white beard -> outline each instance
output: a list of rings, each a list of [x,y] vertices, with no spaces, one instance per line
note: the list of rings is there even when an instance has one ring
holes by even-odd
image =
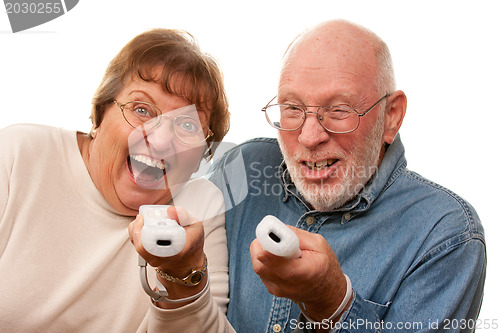
[[[316,209],[320,211],[330,211],[340,207],[360,193],[361,191],[377,171],[380,158],[382,139],[384,131],[384,116],[382,112],[377,120],[373,129],[361,144],[355,147],[348,161],[348,165],[341,170],[334,172],[340,179],[340,183],[333,186],[329,184],[323,184],[309,183],[301,176],[299,167],[294,167],[294,161],[298,160],[301,156],[291,156],[285,148],[280,136],[278,134],[278,141],[290,174],[291,178],[301,195]]]

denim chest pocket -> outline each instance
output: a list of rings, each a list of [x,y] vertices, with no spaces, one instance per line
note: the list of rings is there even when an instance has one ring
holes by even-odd
[[[379,318],[383,318],[390,305],[393,302],[389,301],[384,304],[381,304],[370,300],[366,300],[366,303],[365,303],[369,309],[375,313]]]

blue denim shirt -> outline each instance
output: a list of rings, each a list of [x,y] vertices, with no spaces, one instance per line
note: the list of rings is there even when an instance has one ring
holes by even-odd
[[[336,211],[322,212],[312,209],[297,191],[290,178],[275,139],[257,139],[246,142],[226,154],[223,160],[216,164],[211,178],[223,191],[227,200],[226,226],[229,251],[230,299],[227,317],[237,332],[276,332],[307,331],[311,328],[324,328],[342,332],[412,332],[461,331],[471,331],[481,305],[486,267],[486,258],[484,232],[477,214],[467,202],[452,192],[407,169],[404,148],[398,135],[394,143],[390,145],[376,174],[355,199]],[[324,321],[320,326],[312,326],[301,316],[298,306],[288,299],[272,296],[253,270],[249,253],[249,245],[255,238],[255,228],[264,216],[270,213],[286,223],[323,236],[334,250],[343,270],[351,278],[353,289],[353,302],[336,325]],[[236,156],[242,156],[245,168],[227,168]]]

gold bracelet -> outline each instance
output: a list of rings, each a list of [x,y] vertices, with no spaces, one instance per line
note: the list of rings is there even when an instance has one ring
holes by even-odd
[[[203,266],[199,269],[193,269],[190,274],[183,278],[177,278],[170,275],[162,271],[156,266],[155,270],[159,276],[168,281],[182,285],[187,286],[196,286],[201,283],[206,275],[207,269],[207,258],[204,254],[204,261]]]

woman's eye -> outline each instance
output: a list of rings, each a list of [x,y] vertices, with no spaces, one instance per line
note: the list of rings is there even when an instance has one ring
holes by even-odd
[[[197,131],[197,126],[191,122],[185,121],[186,122],[182,122],[180,125],[183,130],[186,131],[194,133],[198,132]]]
[[[181,116],[177,118],[176,117],[175,124],[176,129],[179,133],[183,133],[185,135],[197,135],[201,131],[201,127],[199,123],[194,119],[188,116]]]
[[[134,112],[139,116],[143,117],[154,118],[158,116],[158,115],[154,107],[147,105],[136,105],[134,108]]]
[[[142,116],[151,116],[150,112],[146,108],[142,107],[137,107],[135,110],[135,112]]]
[[[140,102],[131,102],[130,105],[129,110],[136,116],[142,118],[148,118],[146,119],[154,118],[158,116],[156,109],[153,105],[149,105],[148,103],[142,102],[138,101]]]

